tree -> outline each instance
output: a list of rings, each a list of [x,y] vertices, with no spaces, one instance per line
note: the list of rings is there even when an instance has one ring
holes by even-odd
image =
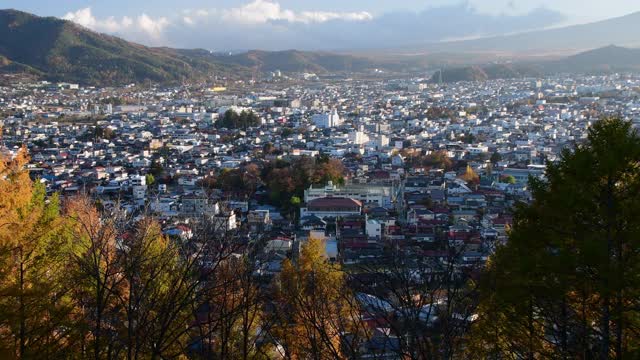
[[[153,160],[153,161],[150,168],[150,175],[151,173],[154,177],[158,177],[161,176],[164,171],[164,169],[161,163],[157,160]]]
[[[247,193],[253,195],[261,183],[260,174],[260,170],[258,166],[254,163],[246,164],[242,169],[242,180],[243,190]]]
[[[109,128],[110,127],[104,128],[97,126],[94,131],[94,137],[100,139],[111,140],[115,138],[116,134],[113,129]]]
[[[467,132],[462,136],[461,141],[466,144],[471,144],[475,142],[476,140],[474,135],[469,132]]]
[[[495,164],[502,160],[502,156],[496,151],[491,156],[490,160],[492,164]]]
[[[474,327],[470,350],[496,357],[518,356],[528,358],[632,358],[639,355],[640,343],[637,335],[640,328],[640,280],[636,275],[640,270],[640,205],[640,166],[640,138],[630,123],[617,119],[605,119],[593,125],[585,142],[563,152],[559,163],[547,165],[546,180],[531,180],[530,185],[534,200],[531,204],[518,206],[508,244],[497,251],[484,277],[481,294],[480,320]]]
[[[270,191],[269,194],[271,201],[277,204],[282,204],[295,193],[296,187],[291,172],[290,168],[278,168],[271,170],[271,171],[265,180]]]
[[[344,334],[357,334],[359,313],[352,308],[355,302],[350,300],[350,292],[345,285],[344,276],[338,265],[330,264],[324,256],[323,241],[311,238],[302,248],[300,256],[296,263],[286,260],[277,283],[276,296],[275,324],[270,332],[284,348],[284,358],[342,359],[348,358],[359,349],[355,346],[343,346],[355,343],[343,342]]]
[[[266,303],[259,290],[252,273],[254,269],[248,257],[234,257],[221,262],[212,276],[215,280],[207,289],[206,296],[206,311],[202,311],[200,317],[204,319],[198,327],[198,336],[202,339],[203,347],[202,354],[203,358],[222,358],[253,359],[260,358],[263,353],[269,351],[257,344],[263,335],[264,327],[264,317],[262,309]]]
[[[331,181],[335,184],[343,184],[344,180],[345,168],[341,160],[332,158],[325,162],[316,165],[316,172],[315,179],[318,179],[314,182],[322,184]]]
[[[33,185],[24,166],[28,159],[23,148],[14,159],[0,158],[0,295],[0,353],[8,357],[25,358],[40,356],[60,356],[63,350],[59,344],[69,341],[69,332],[63,328],[71,309],[68,305],[68,288],[65,283],[65,273],[68,263],[64,253],[69,244],[63,233],[63,222],[59,215],[59,205],[58,196],[53,196],[46,202],[44,186],[40,184]]]
[[[369,318],[377,319],[378,325],[388,329],[383,336],[386,354],[393,354],[402,359],[461,358],[464,339],[477,305],[476,285],[471,275],[483,266],[483,262],[468,263],[461,267],[462,256],[467,249],[463,246],[457,246],[441,237],[436,242],[442,254],[438,256],[424,256],[423,250],[398,247],[386,250],[383,259],[370,265],[365,263],[359,266],[352,276],[351,286],[366,298],[365,312]]]
[[[479,177],[477,174],[470,165],[467,165],[465,172],[461,177],[461,179],[462,179],[468,183],[479,183]]]
[[[276,150],[275,146],[270,142],[268,142],[263,145],[263,153],[267,155],[269,155],[275,152]]]
[[[125,238],[122,251],[118,252],[118,263],[125,283],[122,291],[117,293],[118,313],[118,322],[114,327],[119,330],[128,360],[156,353],[180,354],[184,349],[182,344],[186,342],[187,333],[172,340],[174,345],[162,349],[163,327],[178,328],[185,327],[190,319],[188,312],[184,311],[171,319],[167,326],[160,310],[173,304],[175,279],[182,276],[181,261],[176,243],[169,240],[162,234],[160,226],[150,218],[142,218]]]
[[[516,178],[511,175],[500,176],[500,182],[510,184],[515,184],[516,182]]]
[[[222,127],[230,129],[245,129],[249,127],[254,127],[260,125],[260,119],[252,111],[248,111],[244,110],[239,114],[233,109],[228,109],[225,113],[222,119],[215,123],[218,127]]]
[[[217,184],[222,190],[229,191],[241,191],[243,188],[243,183],[242,179],[243,175],[240,169],[223,169],[217,179]]]
[[[145,182],[147,186],[150,186],[154,184],[155,182],[155,178],[153,174],[150,173],[145,175]]]
[[[71,223],[70,228],[70,234],[73,239],[73,258],[74,262],[69,275],[76,284],[73,295],[79,309],[83,310],[81,326],[77,326],[78,336],[89,342],[81,347],[88,349],[86,356],[90,356],[97,360],[106,357],[112,357],[114,352],[118,350],[113,347],[119,343],[115,339],[115,335],[111,330],[116,324],[114,320],[117,316],[117,305],[116,300],[124,289],[125,280],[118,265],[117,250],[117,241],[120,236],[119,232],[124,229],[121,217],[112,216],[109,220],[103,222],[92,201],[85,197],[79,197],[70,201],[65,208],[67,217]]]
[[[453,165],[452,161],[448,156],[446,150],[440,150],[442,151],[437,151],[428,155],[422,159],[422,166],[428,166],[435,167],[443,169],[447,171],[452,169]]]

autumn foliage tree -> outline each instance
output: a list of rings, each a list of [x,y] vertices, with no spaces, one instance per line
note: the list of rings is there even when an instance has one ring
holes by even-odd
[[[193,331],[196,317],[194,310],[208,298],[217,297],[219,293],[210,294],[206,275],[231,256],[235,249],[229,239],[214,237],[215,232],[205,228],[198,236],[198,243],[177,241],[163,235],[160,225],[150,217],[134,218],[116,208],[108,213],[101,213],[90,198],[83,196],[68,198],[61,204],[56,195],[46,196],[44,186],[31,181],[25,167],[28,159],[24,150],[13,157],[2,157],[0,163],[0,358],[91,358],[95,359],[176,358],[185,356],[196,338]],[[239,272],[236,288],[243,289],[234,316],[239,339],[230,356],[247,359],[255,352],[255,330],[260,319],[258,306],[249,304],[258,297],[248,270]]]
[[[69,331],[63,330],[71,310],[68,301],[68,291],[63,273],[68,264],[64,253],[69,247],[68,239],[62,233],[62,221],[59,216],[59,203],[57,195],[46,199],[43,185],[32,183],[25,168],[28,158],[23,148],[13,159],[0,158],[0,352],[9,357],[25,358],[57,353],[61,344],[68,340]]]
[[[202,339],[202,348],[199,355],[203,358],[220,358],[253,359],[268,358],[269,347],[259,344],[263,334],[264,324],[263,308],[266,304],[265,300],[260,294],[258,286],[252,276],[252,267],[247,258],[239,257],[233,257],[221,262],[211,277],[211,282],[204,294],[205,301],[198,312],[198,325],[195,330],[198,337]]]
[[[284,358],[294,359],[333,359],[352,358],[359,350],[358,341],[353,341],[354,338],[358,339],[363,335],[356,304],[346,286],[344,275],[339,266],[328,262],[324,255],[323,242],[318,239],[310,239],[302,248],[298,262],[285,261],[276,291],[276,321],[270,332],[282,346]],[[351,342],[344,342],[344,334],[351,334]]]
[[[460,178],[468,183],[475,184],[479,183],[480,180],[478,175],[473,169],[470,165],[467,165],[465,172]]]
[[[72,255],[74,263],[69,274],[76,285],[74,292],[74,298],[79,309],[80,322],[83,326],[77,328],[78,334],[82,342],[82,348],[87,350],[86,356],[90,356],[97,360],[104,357],[111,358],[117,350],[115,339],[115,320],[117,316],[116,299],[124,291],[125,279],[118,264],[117,255],[118,223],[114,220],[103,222],[100,215],[88,198],[80,197],[68,202],[66,209],[66,215],[70,222],[68,231],[73,239],[74,245]]]
[[[327,156],[319,156],[315,158],[303,156],[290,163],[281,161],[266,164],[262,172],[262,179],[269,189],[271,201],[286,208],[289,206],[289,201],[292,196],[302,197],[305,189],[312,185],[325,184],[330,181],[336,184],[343,184],[346,174],[346,170],[341,160],[328,158]]]

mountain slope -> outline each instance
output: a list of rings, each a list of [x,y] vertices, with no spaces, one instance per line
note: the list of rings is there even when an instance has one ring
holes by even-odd
[[[390,64],[364,57],[329,53],[325,52],[306,52],[294,50],[278,51],[271,52],[265,51],[253,50],[244,53],[226,56],[220,55],[215,57],[218,62],[230,65],[235,64],[265,72],[279,70],[286,72],[310,72],[317,73],[340,72],[360,72],[382,67],[386,67]]]
[[[640,70],[640,49],[636,49],[621,47],[613,45],[584,52],[567,58],[558,62],[556,71],[570,72],[574,71],[587,72],[627,71],[635,71]]]
[[[503,79],[533,77],[539,77],[547,74],[570,73],[578,73],[597,74],[613,72],[640,71],[640,49],[625,48],[613,45],[584,52],[558,60],[535,62],[524,62],[512,64],[494,64],[482,66],[473,66],[445,68],[442,72],[442,81],[447,82],[470,81],[481,81],[491,79]],[[432,83],[440,81],[440,73],[436,72],[431,79]]]
[[[40,17],[14,10],[2,10],[0,14],[0,56],[6,59],[6,67],[14,63],[15,70],[26,67],[42,74],[47,78],[53,80],[75,81],[92,84],[113,84],[131,82],[140,82],[148,80],[156,82],[179,81],[185,78],[189,78],[227,72],[229,68],[213,62],[188,57],[176,52],[161,48],[151,48],[128,42],[119,38],[94,32],[64,20]]]
[[[607,46],[613,43],[624,46],[635,46],[640,45],[640,11],[628,15],[597,22],[552,29],[542,30],[511,35],[500,36],[470,40],[425,44],[418,46],[432,51],[460,51],[464,52],[479,51],[488,52],[495,51],[521,53],[526,52],[546,52],[559,50],[564,51],[569,50],[580,51]]]
[[[294,50],[273,52],[253,51],[235,55],[215,55],[206,50],[192,49],[153,48],[129,42],[116,37],[97,33],[68,21],[50,17],[45,18],[14,10],[0,10],[0,72],[25,72],[56,81],[70,81],[100,85],[150,81],[155,82],[179,82],[185,79],[199,79],[213,75],[235,78],[248,77],[255,71],[264,72],[279,70],[286,72],[313,72],[322,74],[330,72],[358,72],[386,66],[398,68],[405,67],[404,63],[375,61],[366,57],[320,52],[303,52]]]
[[[445,66],[442,76],[444,81],[482,80],[503,78],[536,77],[548,73],[640,70],[640,50],[609,46],[559,60],[482,65],[497,60],[499,51],[528,52],[539,48],[549,52],[554,49],[589,48],[614,42],[619,44],[640,43],[640,13],[596,23],[501,37],[429,45],[437,51],[415,52],[408,54],[340,54],[291,50],[270,52],[255,50],[233,55],[218,55],[202,49],[186,49],[154,48],[132,43],[116,37],[97,33],[65,20],[49,17],[45,18],[14,10],[0,10],[0,73],[22,73],[54,81],[69,81],[98,85],[108,85],[150,81],[162,83],[177,83],[187,80],[202,80],[212,76],[224,77],[228,79],[249,78],[252,74],[280,70],[284,72],[312,72],[320,74],[343,72],[365,72],[375,69],[395,71],[421,71]],[[453,64],[474,66],[450,68]]]
[[[507,79],[529,77],[538,77],[542,75],[544,71],[542,66],[535,64],[488,64],[490,65],[478,66],[455,67],[442,69],[442,74],[436,72],[431,78],[430,82],[438,82],[441,80],[444,82],[474,81],[483,81],[497,79]]]

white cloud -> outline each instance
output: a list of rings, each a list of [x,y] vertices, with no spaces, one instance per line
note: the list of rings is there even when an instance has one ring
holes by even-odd
[[[63,19],[72,21],[88,28],[94,28],[97,23],[97,19],[93,16],[90,8],[85,8],[79,10],[75,12],[70,12],[63,16]]]
[[[194,20],[190,17],[188,16],[184,16],[183,18],[183,22],[188,25],[193,25],[195,24]]]
[[[159,17],[152,17],[145,14],[131,14],[119,17],[108,16],[96,17],[88,7],[66,14],[64,18],[99,32],[114,34],[128,40],[154,46],[170,46],[184,48],[201,48],[221,50],[256,49],[272,50],[293,48],[302,49],[322,49],[390,47],[405,44],[416,44],[481,35],[504,34],[542,28],[557,24],[564,20],[562,14],[549,10],[541,9],[521,15],[499,15],[480,12],[472,4],[481,0],[468,0],[456,5],[433,7],[420,12],[403,11],[388,13],[382,13],[373,17],[369,12],[340,12],[304,10],[298,11],[283,7],[278,0],[243,0],[243,3],[234,7],[190,9],[179,11]],[[518,0],[495,0],[504,2]]]
[[[220,15],[223,20],[239,23],[248,24],[261,24],[273,21],[285,21],[293,23],[303,23],[307,24],[314,23],[322,23],[333,20],[354,21],[364,21],[373,19],[373,16],[367,12],[335,12],[309,11],[297,12],[287,9],[283,9],[279,3],[266,0],[256,0],[243,6],[214,12]],[[208,11],[203,12],[208,15],[212,13]]]
[[[131,40],[153,45],[163,44],[166,35],[171,32],[170,28],[176,31],[181,27],[189,28],[222,22],[234,27],[262,25],[277,22],[285,22],[293,24],[320,24],[334,20],[353,22],[358,22],[372,20],[373,16],[367,12],[354,12],[296,11],[282,8],[280,4],[272,0],[255,0],[239,7],[223,9],[206,9],[186,10],[170,18],[164,17],[153,18],[144,13],[137,16],[125,16],[118,18],[112,16],[101,18],[95,17],[90,7],[67,13],[63,18],[74,22],[95,31],[119,35]]]
[[[164,31],[171,23],[166,17],[153,18],[143,13],[134,19],[128,16],[124,16],[119,19],[112,16],[103,19],[99,19],[94,16],[90,7],[87,7],[76,11],[67,13],[63,18],[74,22],[90,29],[100,32],[133,35],[137,38],[145,41],[154,42],[161,39]]]
[[[168,19],[164,17],[154,19],[150,17],[143,13],[143,14],[138,17],[137,24],[140,29],[144,32],[155,38],[159,38],[162,34],[164,30],[170,23]]]

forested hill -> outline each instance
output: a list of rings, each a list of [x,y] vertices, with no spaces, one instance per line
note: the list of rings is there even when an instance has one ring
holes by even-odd
[[[159,82],[177,82],[210,76],[239,77],[248,76],[255,71],[272,71],[278,69],[288,72],[314,72],[319,73],[349,71],[363,71],[384,65],[367,58],[338,54],[294,51],[296,50],[274,52],[254,51],[229,56],[213,54],[206,50],[192,49],[153,48],[126,41],[120,38],[95,32],[68,21],[52,17],[41,17],[15,10],[0,10],[0,72],[24,72],[55,81],[73,81],[87,84],[106,85],[148,81]]]
[[[224,66],[205,59],[188,56],[176,51],[160,48],[152,48],[129,42],[119,38],[94,32],[68,21],[50,17],[40,17],[14,10],[1,10],[0,15],[0,71],[10,72],[25,71],[52,80],[74,81],[91,84],[114,84],[145,81],[168,82],[215,74],[229,74],[238,69],[228,65]]]

